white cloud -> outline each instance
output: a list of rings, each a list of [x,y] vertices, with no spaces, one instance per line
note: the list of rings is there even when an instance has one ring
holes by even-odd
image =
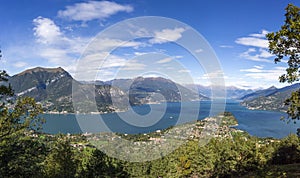
[[[162,29],[164,30],[154,32],[154,38],[150,39],[150,41],[149,42],[153,44],[159,44],[169,42],[174,42],[181,38],[182,37],[182,33],[186,30],[183,28],[176,28],[174,29]]]
[[[203,49],[199,48],[200,49],[196,49],[195,52],[195,53],[199,53],[203,52]]]
[[[136,56],[139,56],[149,54],[145,52],[134,52],[135,57]]]
[[[229,45],[220,45],[221,48],[233,48],[233,46]]]
[[[34,18],[33,22],[35,26],[33,29],[34,30],[34,34],[37,38],[37,41],[44,44],[50,44],[54,42],[60,38],[62,34],[59,27],[50,19],[39,16],[35,20]]]
[[[244,69],[239,70],[242,72],[246,72],[257,73],[262,72],[264,71],[255,67],[254,68]]]
[[[173,57],[176,59],[179,59],[184,57],[180,55],[179,55]]]
[[[28,65],[26,62],[20,61],[15,63],[14,62],[13,66],[18,68],[22,68]]]
[[[34,26],[33,31],[36,38],[36,44],[32,47],[37,51],[36,55],[40,58],[46,59],[42,62],[48,66],[54,67],[61,66],[67,70],[71,73],[75,71],[76,59],[80,57],[81,54],[85,47],[92,38],[86,37],[69,37],[65,35],[59,26],[55,24],[55,22],[48,18],[40,17],[33,20],[33,24]]]
[[[95,53],[87,55],[81,58],[81,62],[80,63],[82,66],[79,67],[86,70],[104,69],[118,67],[123,66],[126,62],[127,61],[123,58],[115,55],[109,55],[109,53],[107,52],[104,52],[100,53]]]
[[[274,81],[274,83],[278,82],[278,77],[285,72],[286,67],[276,67],[272,69],[267,70],[257,69],[255,66],[254,68],[244,69],[239,70],[242,72],[246,72],[245,76],[249,77],[253,79],[261,79],[265,81]]]
[[[257,66],[259,65],[255,65],[254,68],[261,69],[263,69],[263,66],[261,65]]]
[[[89,37],[67,37],[60,29],[51,19],[40,17],[33,20],[34,28],[33,27],[34,34],[38,43],[39,56],[45,59],[53,65],[58,66],[67,67],[74,70],[75,68],[69,65],[75,65],[75,60],[80,57],[83,50],[85,50],[86,55],[92,54],[86,57],[93,59],[97,58],[98,62],[104,59],[108,55],[108,51],[118,47],[131,47],[136,48],[142,44],[140,42],[130,41],[124,41],[117,39],[112,39],[108,38],[102,39],[96,39],[90,44],[88,49],[84,47],[93,39]],[[119,57],[113,56],[115,55],[110,55],[110,58],[114,58],[112,63],[108,64],[106,61],[104,68],[112,67],[117,67],[125,63],[125,61]],[[92,60],[88,60],[89,62]]]
[[[217,70],[219,71],[213,71],[208,73],[202,74],[204,75],[200,78],[203,79],[218,79],[216,78],[221,79],[223,78],[223,79],[225,78],[224,73],[222,70]]]
[[[238,44],[244,45],[246,46],[250,46],[264,48],[268,48],[268,40],[254,37],[240,37],[242,38],[238,38],[235,42]]]
[[[139,37],[146,37],[151,36],[151,34],[148,30],[148,29],[137,27],[136,27],[132,25],[130,26],[132,27],[136,30],[131,31],[131,30],[129,31],[131,35]]]
[[[184,56],[174,56],[172,57],[167,57],[162,59],[158,61],[156,61],[156,63],[161,64],[167,63],[170,62],[175,59],[179,59],[183,57]]]
[[[110,54],[106,52],[102,52],[104,53],[96,53],[90,54],[82,58],[80,64],[83,65],[79,67],[82,69],[87,70],[109,70],[115,68],[119,68],[123,70],[140,70],[144,69],[146,65],[138,62],[137,60],[128,60],[120,56]]]
[[[247,46],[257,47],[262,48],[268,48],[268,41],[265,36],[269,33],[268,31],[264,30],[262,30],[261,33],[255,34],[251,34],[246,37],[242,37],[235,40],[236,43],[239,44]]]
[[[162,77],[166,78],[167,77],[157,74],[151,74],[153,73],[147,74],[147,73],[143,75],[142,75],[145,79],[146,77],[149,78],[155,78]]]
[[[260,49],[259,52],[260,52],[259,57],[264,58],[269,58],[275,56],[273,55],[266,50],[262,49]]]
[[[130,41],[124,41],[119,39],[103,38],[97,38],[89,44],[88,48],[86,48],[85,52],[88,53],[93,53],[102,52],[104,51],[109,52],[114,49],[122,47],[131,47],[135,49],[137,49],[139,46],[144,45],[140,42]]]
[[[122,5],[114,2],[106,1],[89,1],[87,2],[77,3],[71,6],[67,6],[65,10],[62,10],[58,12],[58,16],[62,18],[65,18],[76,21],[81,21],[85,22],[98,19],[98,20],[102,20],[107,18],[119,12],[131,12],[133,11],[133,7],[129,5]]]
[[[123,66],[121,70],[130,71],[134,71],[145,70],[146,66],[145,64],[141,63],[140,63],[136,60],[131,60],[127,62],[126,62],[124,66]]]
[[[131,61],[127,61],[124,57],[111,54],[109,54],[110,51],[116,48],[128,47],[136,49],[143,44],[141,42],[131,41],[125,41],[118,39],[105,38],[97,39],[99,38],[94,39],[91,37],[72,36],[72,37],[66,35],[61,29],[55,22],[47,18],[39,17],[33,20],[34,27],[33,29],[36,40],[35,48],[39,51],[36,55],[40,58],[47,59],[42,63],[53,67],[60,66],[64,68],[78,79],[92,79],[100,71],[107,76],[114,74],[115,70],[121,69],[125,71],[131,71],[142,70],[146,67],[142,63]],[[76,67],[78,58],[83,62],[79,63],[83,66]],[[17,65],[21,67],[21,63]],[[88,48],[85,47],[89,44]],[[85,50],[83,54],[81,53]]]
[[[161,64],[170,62],[175,58],[169,57],[165,58],[164,58],[156,62],[157,63]]]
[[[180,73],[190,73],[191,71],[187,69],[183,69],[178,71]]]
[[[41,49],[40,53],[39,51],[40,56],[46,59],[51,63],[56,65],[67,66],[65,65],[70,65],[70,57],[68,55],[66,50],[57,48],[46,47],[46,48]]]
[[[266,35],[270,32],[266,30],[262,30],[261,33],[250,34],[249,36],[254,37],[261,38],[265,38],[266,36]]]
[[[241,54],[240,53],[240,57],[254,61],[263,62],[271,63],[274,61],[267,59],[273,56],[272,54],[271,54],[267,51],[263,49],[259,49],[259,51],[258,51],[254,48],[249,48],[249,49]],[[257,54],[252,54],[255,53]]]

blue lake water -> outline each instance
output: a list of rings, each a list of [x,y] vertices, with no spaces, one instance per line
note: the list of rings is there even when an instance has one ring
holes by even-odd
[[[134,134],[137,133],[146,133],[164,129],[177,124],[203,119],[211,114],[211,102],[207,101],[203,101],[199,102],[196,101],[192,102],[177,102],[161,104],[135,106],[129,111],[119,113],[99,114],[44,114],[43,117],[47,120],[43,127],[45,133],[74,133],[97,132],[114,132]],[[291,133],[296,133],[297,128],[300,128],[300,123],[298,120],[297,124],[291,123],[287,124],[286,122],[280,120],[281,116],[286,117],[286,113],[270,111],[250,110],[242,106],[238,102],[232,101],[227,101],[225,111],[231,112],[237,119],[239,124],[236,128],[246,131],[251,135],[262,137],[268,137],[281,138],[286,136]]]

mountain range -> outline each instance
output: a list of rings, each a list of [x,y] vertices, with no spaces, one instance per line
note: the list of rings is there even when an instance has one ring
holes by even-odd
[[[285,111],[287,106],[284,105],[284,101],[290,96],[292,92],[300,89],[300,83],[297,83],[292,85],[281,88],[277,88],[273,86],[269,88],[262,90],[257,91],[247,95],[241,98],[243,101],[241,104],[249,108],[249,109],[270,110]]]
[[[109,81],[83,82],[76,81],[68,72],[61,68],[46,68],[38,67],[36,68],[30,69],[10,77],[9,80],[17,97],[28,96],[34,98],[43,105],[45,111],[60,112],[91,112],[95,110],[89,110],[89,105],[88,101],[96,100],[98,112],[109,112],[122,110],[126,110],[129,105],[135,105],[151,103],[185,101],[210,99],[168,79],[157,77],[148,78],[138,77],[134,79],[117,79]],[[79,99],[75,109],[72,103],[72,97],[80,98]],[[76,86],[77,90],[71,87]]]
[[[54,68],[47,68],[38,67],[21,72],[8,78],[17,97],[27,96],[35,98],[43,107],[48,112],[78,112],[83,113],[96,111],[91,105],[94,100],[96,103],[96,110],[99,112],[109,112],[125,110],[129,108],[129,105],[135,105],[168,102],[190,101],[197,100],[209,100],[211,95],[211,87],[199,85],[181,85],[170,80],[160,77],[139,77],[131,79],[116,79],[108,81],[77,81],[66,71],[62,67]],[[294,91],[300,88],[300,82],[293,85],[281,88],[277,88],[273,86],[269,88],[260,90],[242,89],[232,86],[226,88],[226,95],[227,99],[231,99],[242,100],[241,104],[251,109],[276,110],[285,110],[286,108],[283,104],[286,98]],[[71,102],[75,96],[77,100],[76,106]],[[73,90],[75,85],[78,90]]]
[[[227,100],[228,99],[232,99],[239,100],[244,96],[252,93],[256,91],[255,90],[249,89],[243,89],[233,86],[226,86],[225,88],[226,92],[225,92]],[[184,86],[188,88],[190,88],[189,89],[199,93],[210,98],[211,98],[212,94],[212,87],[210,86],[205,86],[197,84],[188,84]]]

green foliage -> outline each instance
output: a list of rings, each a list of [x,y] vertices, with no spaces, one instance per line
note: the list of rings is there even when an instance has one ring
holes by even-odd
[[[42,167],[40,163],[43,161],[45,153],[45,144],[29,137],[22,137],[17,140],[13,141],[14,140],[9,140],[9,142],[1,142],[0,147],[0,155],[1,159],[0,166],[0,174],[6,177],[41,177],[42,175],[41,169]]]
[[[286,8],[285,20],[284,24],[279,31],[267,34],[267,38],[269,41],[269,51],[276,56],[275,61],[276,63],[281,61],[284,59],[288,59],[288,67],[286,70],[286,74],[281,75],[278,80],[281,82],[286,82],[291,83],[299,81],[300,73],[300,69],[299,71],[300,65],[300,8],[291,4],[289,4]],[[288,112],[290,119],[300,119],[300,89],[299,91],[293,92],[290,98],[285,101],[285,104],[289,106]]]
[[[77,160],[74,159],[75,155],[71,146],[70,145],[70,141],[68,137],[65,137],[61,135],[60,134],[52,146],[51,144],[50,151],[47,155],[45,161],[43,162],[43,166],[44,172],[46,177],[53,178],[71,178],[75,176],[77,165]]]
[[[286,18],[284,24],[278,32],[266,34],[269,41],[269,49],[272,54],[276,55],[275,62],[279,62],[286,57],[289,59],[288,64],[289,66],[286,71],[287,73],[281,76],[280,79],[281,82],[287,82],[291,83],[299,80],[299,58],[300,46],[299,48],[300,40],[300,8],[291,4],[286,7],[286,12],[285,16]]]
[[[38,116],[41,112],[41,106],[35,103],[34,99],[30,98],[19,98],[15,104],[8,102],[10,97],[13,95],[13,92],[10,85],[1,85],[0,88],[0,175],[7,177],[41,177],[41,167],[40,163],[42,162],[45,151],[45,145],[41,142],[33,137],[34,133],[32,129],[38,130],[40,128],[41,120]],[[8,76],[5,71],[0,71],[0,82],[6,82]]]
[[[300,138],[295,135],[289,135],[288,137],[284,138],[281,142],[278,147],[273,154],[272,163],[275,164],[285,164],[300,163]]]
[[[298,119],[299,121],[300,117],[300,90],[294,92],[292,92],[291,96],[285,101],[285,105],[288,105],[289,107],[287,111],[288,115],[293,119]]]
[[[104,177],[126,177],[127,173],[123,171],[123,167],[121,166],[120,162],[118,162],[112,158],[109,157],[99,150],[95,149],[96,150],[93,150],[91,155],[84,170],[81,174],[80,176],[85,177],[101,178]]]

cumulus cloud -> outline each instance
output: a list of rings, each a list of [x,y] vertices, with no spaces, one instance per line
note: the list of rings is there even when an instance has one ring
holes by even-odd
[[[34,24],[33,32],[36,39],[37,44],[33,47],[40,52],[36,53],[39,57],[44,59],[49,63],[46,65],[53,66],[60,66],[66,69],[70,69],[68,71],[72,73],[74,71],[75,67],[74,67],[76,59],[80,56],[81,52],[85,49],[85,47],[92,38],[86,37],[68,37],[54,21],[48,18],[43,17],[39,16],[33,20],[33,26]]]
[[[153,44],[159,44],[169,42],[174,42],[181,38],[182,37],[182,33],[186,30],[183,28],[176,28],[172,29],[164,29],[160,31],[155,31],[154,34],[154,38],[150,39],[150,41],[149,42]]]
[[[64,18],[76,21],[81,21],[85,22],[93,20],[102,20],[107,18],[119,12],[131,12],[133,11],[133,7],[129,5],[122,5],[114,2],[106,1],[89,1],[87,2],[77,3],[71,6],[67,6],[65,10],[61,10],[58,12],[58,16],[62,18]]]
[[[44,44],[50,44],[54,42],[60,38],[62,34],[59,27],[50,19],[39,16],[35,20],[34,18],[33,22],[35,26],[33,29],[34,30],[34,34],[37,38],[37,41]]]

